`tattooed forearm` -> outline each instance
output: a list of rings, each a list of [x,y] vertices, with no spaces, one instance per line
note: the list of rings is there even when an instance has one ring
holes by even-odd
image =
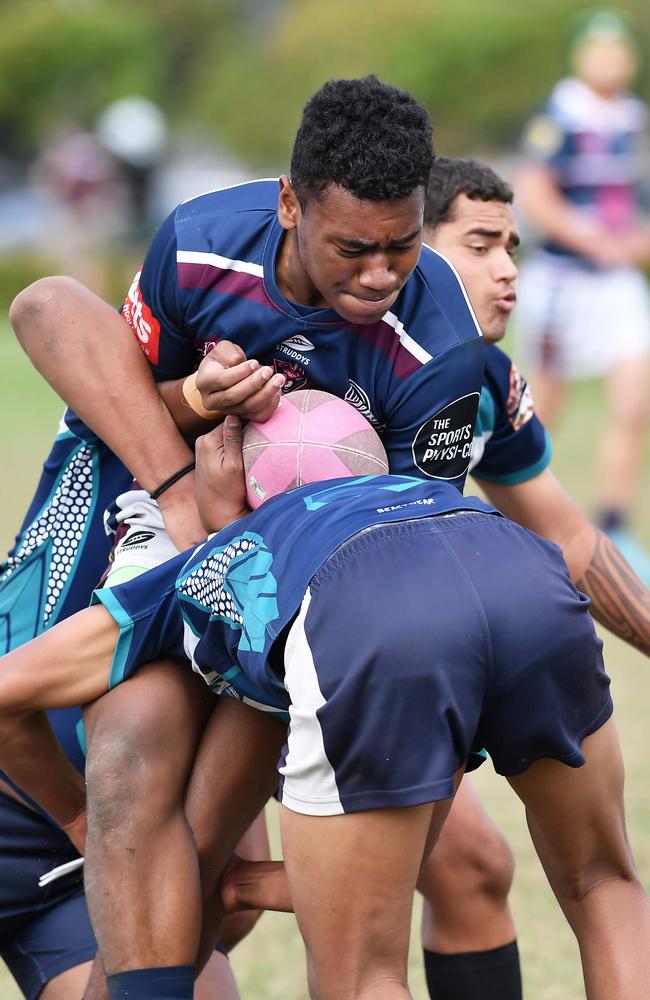
[[[576,582],[576,586],[592,598],[592,615],[609,630],[646,654],[650,656],[650,591],[637,576],[610,539],[603,532],[598,532],[594,554],[588,567]]]

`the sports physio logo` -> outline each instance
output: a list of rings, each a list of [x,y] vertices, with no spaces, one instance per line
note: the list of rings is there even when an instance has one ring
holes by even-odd
[[[157,364],[159,355],[160,324],[142,298],[139,282],[142,271],[138,271],[134,278],[122,308],[122,315],[135,332],[141,347],[145,355],[152,364]]]
[[[450,403],[423,424],[418,431],[412,446],[414,464],[427,478],[446,480],[452,480],[463,476],[467,471],[471,459],[473,434],[479,398],[479,393],[471,393]]]

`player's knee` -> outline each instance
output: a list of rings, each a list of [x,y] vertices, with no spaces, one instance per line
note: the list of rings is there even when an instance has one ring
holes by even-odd
[[[75,284],[73,279],[62,276],[52,276],[39,279],[20,292],[12,301],[9,312],[10,321],[15,330],[19,340],[23,343],[23,337],[36,328],[46,329],[49,325],[54,314],[60,307],[62,302]]]
[[[133,745],[127,738],[123,739],[119,737],[112,740],[93,739],[88,754],[86,765],[86,777],[88,808],[88,823],[89,831],[95,830],[105,836],[118,829],[124,824],[132,822],[134,812],[143,801],[144,792],[142,764],[137,745]]]
[[[577,863],[569,869],[565,868],[552,879],[554,891],[561,902],[581,903],[595,890],[602,886],[614,883],[641,887],[629,849],[625,846],[621,848],[617,856],[607,856],[605,852],[596,856]]]
[[[119,727],[110,727],[105,735],[100,732],[94,735],[89,748],[86,766],[89,829],[106,836],[124,826],[156,825],[170,808],[176,806],[179,782],[175,780],[174,755],[157,753],[155,741],[152,745],[135,723],[127,722]]]
[[[430,880],[423,876],[420,888],[426,900],[436,909],[445,901],[440,897],[449,896],[456,902],[460,896],[468,900],[481,897],[495,904],[502,904],[511,889],[514,873],[514,860],[512,852],[506,840],[496,828],[491,825],[486,827],[474,838],[454,842],[454,849],[437,858],[435,849],[428,864],[437,866],[436,876]]]

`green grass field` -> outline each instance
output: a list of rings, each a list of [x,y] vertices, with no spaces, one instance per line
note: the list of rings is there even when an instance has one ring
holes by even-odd
[[[520,804],[506,784],[486,764],[475,778],[490,812],[508,836],[518,861],[512,901],[519,931],[527,1000],[577,1000],[583,995],[577,949],[546,883],[529,843]],[[63,408],[61,403],[32,370],[6,328],[0,328],[0,397],[1,453],[4,486],[0,495],[2,544],[5,550],[11,543],[28,502]],[[647,761],[648,715],[650,703],[650,666],[643,657],[615,639],[606,638],[606,650],[627,766],[626,794],[630,835],[641,875],[647,885],[650,881],[650,798],[647,793],[650,766]],[[268,998],[303,1000],[306,996],[304,965],[301,943],[291,916],[267,914],[253,933],[234,953],[233,962],[245,1000]],[[602,423],[602,407],[599,393],[594,385],[585,385],[575,395],[555,439],[554,469],[574,497],[587,507],[593,494],[593,444]],[[650,511],[650,470],[646,461],[646,473],[637,508],[639,536],[650,546],[650,516],[642,513]],[[413,995],[418,998],[426,997],[417,942],[417,915],[420,907],[416,904],[411,962]],[[8,974],[0,967],[0,999],[11,1000],[20,996]],[[275,851],[279,857],[275,808],[268,808]]]

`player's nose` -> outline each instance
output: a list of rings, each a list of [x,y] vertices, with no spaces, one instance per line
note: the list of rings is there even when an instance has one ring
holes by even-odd
[[[517,280],[518,274],[517,266],[512,256],[504,249],[495,260],[495,265],[494,276],[496,280],[505,281],[509,283],[513,283]]]
[[[398,278],[390,269],[387,264],[378,262],[364,269],[359,276],[359,285],[366,291],[374,293],[379,297],[387,295],[394,291],[398,284]]]

